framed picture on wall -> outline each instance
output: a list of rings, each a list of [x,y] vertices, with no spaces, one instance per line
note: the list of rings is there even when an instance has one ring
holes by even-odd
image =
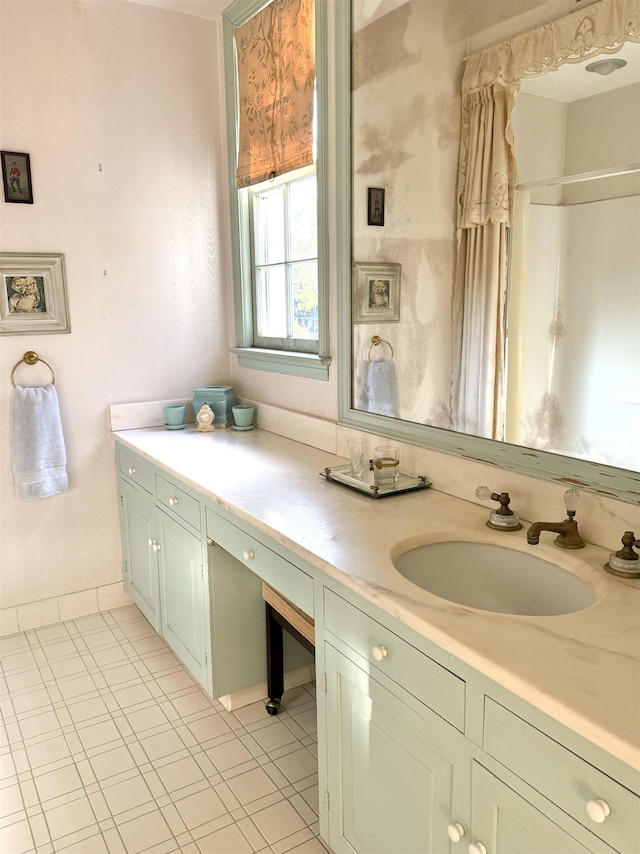
[[[354,319],[355,323],[370,322],[397,322],[400,318],[400,279],[401,265],[396,263],[355,263],[354,268],[355,285],[354,290]]]
[[[385,190],[381,188],[368,188],[368,203],[367,207],[368,213],[367,220],[367,224],[371,226],[384,226],[385,204]]]
[[[64,268],[63,254],[32,254],[0,253],[0,334],[38,334],[70,331]]]
[[[2,150],[0,154],[2,165],[2,171],[5,202],[16,203],[33,204],[33,195],[29,154]]]

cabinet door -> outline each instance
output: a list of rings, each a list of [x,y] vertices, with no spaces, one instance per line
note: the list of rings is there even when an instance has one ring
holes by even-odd
[[[456,747],[419,714],[326,643],[327,691],[326,697],[329,804],[329,845],[338,854],[345,852],[364,854],[445,854],[453,849],[447,834],[447,825],[455,820],[464,821],[469,807],[455,800],[464,800],[464,784],[456,795],[454,791],[454,778],[459,774],[469,777],[467,762],[457,768]]]
[[[589,854],[588,850],[569,834],[483,767],[474,762],[472,773],[472,797],[471,842],[483,844],[488,854]]]
[[[158,509],[157,517],[160,534],[160,549],[159,553],[162,625],[162,635],[181,660],[199,682],[210,691],[208,672],[207,637],[208,601],[206,594],[206,577],[201,539]]]
[[[156,631],[160,632],[160,600],[159,596],[157,548],[158,542],[155,521],[155,509],[152,500],[124,482],[120,480],[120,503],[125,587],[141,611]]]
[[[214,696],[218,697],[235,692],[265,681],[267,672],[265,610],[261,579],[218,545],[210,540],[209,557],[213,670],[213,684]]]

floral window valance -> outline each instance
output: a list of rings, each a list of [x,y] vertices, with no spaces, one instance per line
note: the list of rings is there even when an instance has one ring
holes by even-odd
[[[237,57],[239,110],[237,182],[239,188],[259,183],[271,177],[311,164],[313,160],[313,125],[315,70],[315,35],[314,0],[275,0],[238,29],[235,36]]]

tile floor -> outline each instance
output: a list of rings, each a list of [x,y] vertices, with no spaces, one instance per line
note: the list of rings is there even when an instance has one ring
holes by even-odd
[[[316,723],[314,685],[294,689],[285,696],[286,709],[276,717],[267,716],[262,702],[228,713],[219,702],[210,700],[133,605],[0,639],[0,706],[3,718],[0,733],[0,853],[7,854],[74,852],[81,854],[157,852],[187,852],[191,854],[327,854],[318,835]]]

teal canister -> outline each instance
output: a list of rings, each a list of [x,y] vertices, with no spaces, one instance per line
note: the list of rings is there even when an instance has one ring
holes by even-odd
[[[203,404],[207,403],[212,410],[215,416],[215,426],[225,427],[233,423],[232,407],[237,404],[238,400],[233,386],[213,386],[207,387],[195,388],[193,402],[194,416],[198,413]]]

